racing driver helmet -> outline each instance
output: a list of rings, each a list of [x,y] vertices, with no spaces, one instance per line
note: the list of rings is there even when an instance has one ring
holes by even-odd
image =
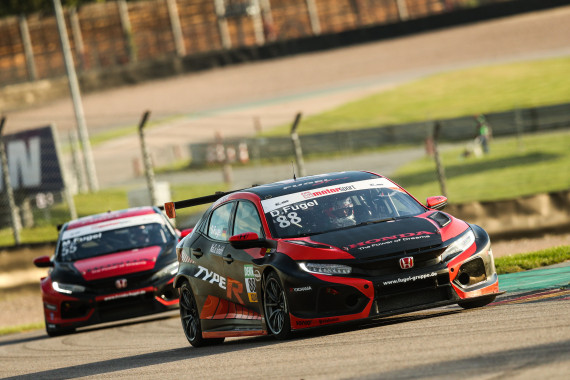
[[[357,224],[356,223],[354,212],[354,206],[352,200],[348,197],[343,199],[335,201],[333,205],[332,212],[332,222],[335,226],[340,227],[344,227],[349,226]]]

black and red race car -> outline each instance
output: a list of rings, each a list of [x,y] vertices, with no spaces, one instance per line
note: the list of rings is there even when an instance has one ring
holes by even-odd
[[[54,336],[73,332],[78,327],[156,313],[178,308],[178,293],[173,287],[173,281],[179,265],[175,249],[181,235],[157,207],[140,207],[88,216],[64,224],[60,230],[55,255],[38,257],[33,262],[38,267],[50,267],[48,275],[40,281],[47,335]]]
[[[425,206],[389,178],[367,172],[340,172],[307,177],[258,186],[243,190],[165,204],[166,213],[172,218],[178,208],[213,202],[191,233],[178,244],[177,251],[180,266],[174,285],[180,291],[180,312],[184,333],[192,346],[222,343],[225,337],[247,336],[271,334],[280,339],[289,337],[293,332],[321,326],[392,315],[452,304],[468,308],[483,306],[493,301],[500,291],[488,234],[479,226],[467,223],[441,211],[448,201],[444,196],[429,197]]]

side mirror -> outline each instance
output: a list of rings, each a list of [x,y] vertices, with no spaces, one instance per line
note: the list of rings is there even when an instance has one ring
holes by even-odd
[[[263,238],[259,238],[258,234],[253,232],[247,232],[241,234],[235,235],[230,237],[229,242],[232,247],[236,249],[262,248],[275,248],[276,246],[275,241],[269,240]]]
[[[40,268],[53,267],[54,265],[49,256],[42,256],[33,260],[33,264],[37,267]]]
[[[444,196],[431,196],[426,199],[426,204],[428,208],[440,210],[444,208],[447,204],[447,198]]]

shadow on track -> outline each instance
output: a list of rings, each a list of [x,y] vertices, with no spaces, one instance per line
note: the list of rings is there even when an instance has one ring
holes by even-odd
[[[190,346],[136,355],[56,369],[26,374],[8,378],[13,379],[43,378],[58,379],[93,376],[108,376],[115,372],[175,362],[245,350],[285,343],[276,340],[270,336],[259,336],[261,337],[242,338],[228,341],[219,346],[213,346],[196,349]],[[363,323],[352,323],[340,326],[325,327],[296,334],[293,339],[297,340],[310,339],[314,337],[337,334],[353,331],[357,331],[382,326],[444,316],[461,312],[461,310],[439,310],[426,313],[384,318]],[[96,328],[100,330],[146,322],[147,320]],[[46,337],[37,337],[41,339]]]

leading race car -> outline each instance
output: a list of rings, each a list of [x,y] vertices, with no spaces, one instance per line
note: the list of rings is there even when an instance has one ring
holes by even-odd
[[[492,302],[500,291],[488,234],[479,226],[467,223],[441,211],[448,201],[444,196],[430,197],[424,206],[401,187],[386,177],[367,172],[341,172],[284,181],[243,190],[165,204],[166,213],[173,218],[176,209],[215,201],[204,214],[193,231],[178,244],[177,251],[180,266],[174,285],[180,292],[180,312],[184,334],[194,347],[220,343],[227,337],[273,334],[278,339],[288,338],[293,332],[321,326],[380,317],[457,303],[464,308],[480,307]]]
[[[47,335],[54,336],[72,332],[78,327],[166,311],[178,307],[178,293],[173,287],[173,282],[178,266],[175,249],[181,235],[157,207],[140,207],[89,216],[68,222],[61,227],[54,257],[44,256],[34,259],[35,266],[50,268],[48,276],[40,280]]]

